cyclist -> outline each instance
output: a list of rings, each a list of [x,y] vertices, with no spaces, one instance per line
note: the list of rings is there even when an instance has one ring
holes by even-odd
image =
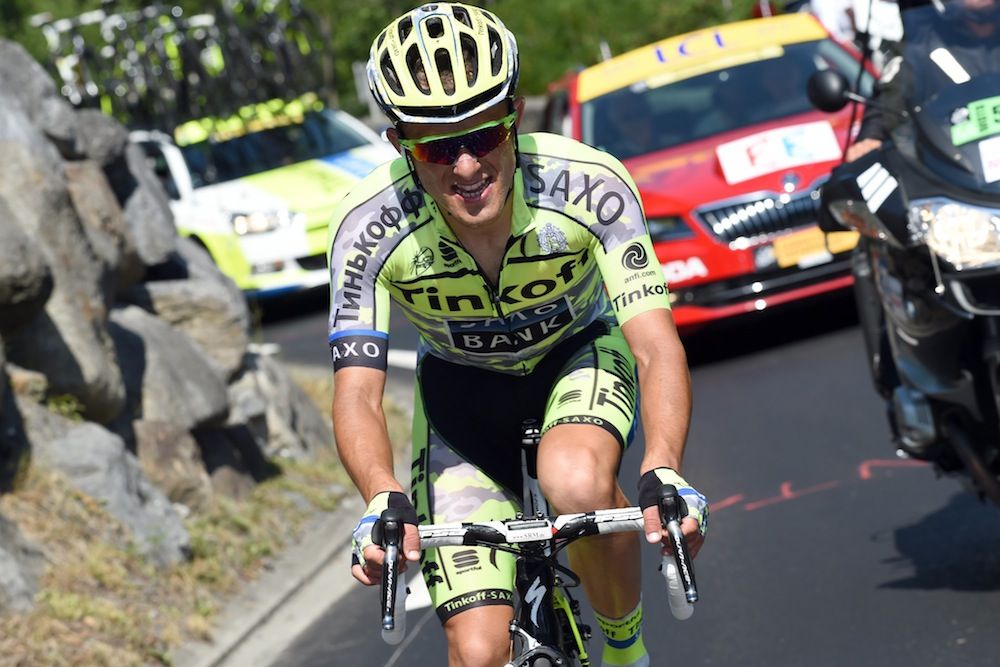
[[[402,508],[412,523],[512,518],[521,498],[520,427],[524,416],[538,416],[543,430],[536,473],[553,510],[564,513],[630,505],[615,481],[620,459],[631,433],[640,389],[646,446],[639,492],[649,543],[662,542],[654,494],[662,481],[676,485],[691,509],[681,525],[695,553],[701,545],[708,511],[706,501],[679,474],[690,414],[690,383],[685,356],[672,320],[662,271],[654,256],[635,187],[621,164],[609,155],[561,136],[517,133],[525,101],[515,93],[519,65],[515,40],[495,14],[477,7],[443,2],[420,6],[392,22],[373,41],[367,72],[372,95],[394,124],[387,136],[402,156],[376,169],[341,202],[331,221],[329,256],[331,275],[330,346],[335,369],[334,424],[339,454],[368,506],[354,533],[356,551],[352,574],[365,585],[377,583],[383,554],[371,541],[371,526],[387,505]],[[418,561],[448,641],[450,666],[495,667],[508,659],[513,557],[486,549],[456,548],[420,552],[415,526],[406,526],[403,551],[407,562]],[[583,539],[570,548],[570,565],[578,572],[605,636],[604,665],[649,665],[641,634],[639,540],[628,533]],[[412,498],[396,478],[381,405],[385,380],[390,298],[420,332],[413,433]]]

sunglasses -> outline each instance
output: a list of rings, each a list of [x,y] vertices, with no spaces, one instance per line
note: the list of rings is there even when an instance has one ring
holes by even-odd
[[[416,140],[400,139],[399,143],[418,161],[444,165],[453,165],[463,150],[467,150],[478,158],[484,157],[506,141],[509,137],[517,116],[516,111],[498,120],[487,122],[467,130],[431,136]]]

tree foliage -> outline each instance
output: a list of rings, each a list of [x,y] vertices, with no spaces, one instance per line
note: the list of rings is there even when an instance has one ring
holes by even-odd
[[[672,0],[668,2],[647,0],[468,0],[496,13],[516,36],[521,54],[521,91],[525,94],[543,94],[548,83],[557,79],[568,70],[593,64],[600,60],[603,41],[614,55],[681,32],[749,17],[754,0]],[[303,5],[324,18],[332,29],[338,92],[342,103],[351,110],[360,110],[352,72],[352,63],[366,60],[372,39],[391,20],[416,5],[418,0],[303,0]],[[58,18],[72,16],[101,6],[100,0],[1,0],[0,5],[0,34],[21,42],[37,58],[44,61],[47,57],[45,45],[39,31],[28,23],[31,15],[45,11]],[[176,0],[169,5],[179,5],[188,13],[202,12],[212,4],[195,0]],[[116,5],[122,8],[136,8],[150,3],[139,0],[120,0]]]

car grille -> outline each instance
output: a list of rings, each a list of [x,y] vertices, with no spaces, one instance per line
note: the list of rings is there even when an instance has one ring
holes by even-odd
[[[319,254],[310,256],[296,258],[296,261],[302,269],[309,270],[309,271],[323,269],[327,269],[327,259],[325,254]]]
[[[724,205],[712,204],[695,210],[695,215],[722,241],[729,244],[739,244],[745,247],[767,241],[777,233],[816,223],[820,201],[818,187],[792,196],[769,193],[759,194],[737,200],[729,200]]]

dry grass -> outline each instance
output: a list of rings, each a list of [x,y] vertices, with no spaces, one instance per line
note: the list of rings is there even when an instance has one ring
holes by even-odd
[[[34,609],[30,613],[0,616],[0,667],[43,667],[170,664],[169,651],[188,639],[210,639],[216,614],[239,587],[254,579],[274,556],[299,536],[305,523],[318,512],[335,509],[338,499],[350,491],[348,478],[332,451],[312,462],[278,461],[283,474],[259,485],[249,497],[237,502],[220,497],[185,522],[192,539],[192,560],[157,572],[134,548],[125,529],[111,518],[95,500],[74,490],[58,473],[31,468],[20,491],[0,497],[0,513],[18,524],[26,537],[43,548],[48,561]],[[327,415],[333,388],[329,375],[297,370],[293,376]],[[393,441],[401,450],[409,440],[409,414],[404,408],[387,401],[386,412]]]

